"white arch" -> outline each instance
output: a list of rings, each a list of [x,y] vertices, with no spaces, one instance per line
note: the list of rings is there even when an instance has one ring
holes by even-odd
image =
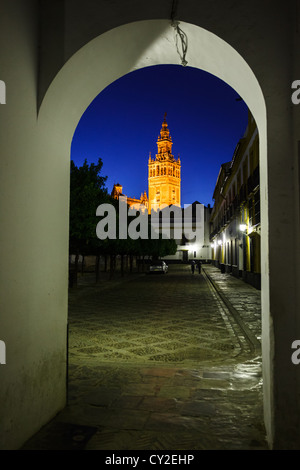
[[[62,121],[69,131],[72,137],[78,121],[89,104],[106,86],[129,72],[145,67],[162,64],[180,64],[180,60],[175,43],[175,32],[168,20],[146,20],[132,23],[110,30],[91,41],[70,58],[53,81],[46,94],[42,103],[39,114],[39,122],[54,113],[59,128]],[[194,25],[182,22],[180,26],[188,36],[188,42],[187,61],[189,66],[201,69],[215,75],[236,90],[247,104],[256,120],[258,126],[262,132],[266,122],[266,112],[264,98],[258,82],[253,72],[243,58],[227,43],[214,34]]]
[[[75,129],[83,113],[96,96],[107,86],[127,73],[144,67],[163,64],[181,64],[175,42],[175,32],[168,20],[148,20],[130,23],[111,30],[92,40],[72,56],[59,72],[51,84],[41,105],[38,118],[39,134],[42,143],[46,133],[51,136],[50,141],[52,152],[59,153],[61,160],[56,157],[56,165],[61,165],[61,171],[67,183],[71,143]],[[186,33],[188,40],[188,48],[186,57],[189,66],[207,71],[230,85],[245,101],[255,119],[259,130],[260,150],[261,225],[262,259],[262,297],[263,327],[262,337],[264,380],[265,421],[269,437],[272,433],[272,391],[271,369],[272,365],[270,332],[271,328],[269,314],[269,278],[268,239],[267,143],[266,108],[262,90],[252,70],[240,54],[227,43],[213,33],[192,24],[181,22],[180,27]],[[65,245],[69,234],[65,228]]]

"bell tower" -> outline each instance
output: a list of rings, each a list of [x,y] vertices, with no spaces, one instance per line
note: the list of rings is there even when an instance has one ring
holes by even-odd
[[[149,214],[152,208],[154,211],[170,205],[175,205],[180,207],[181,201],[181,162],[179,156],[176,160],[172,153],[172,146],[173,144],[168,127],[165,113],[160,134],[158,137],[157,144],[158,149],[155,157],[153,160],[150,153],[148,164],[148,197],[149,203],[148,208]]]

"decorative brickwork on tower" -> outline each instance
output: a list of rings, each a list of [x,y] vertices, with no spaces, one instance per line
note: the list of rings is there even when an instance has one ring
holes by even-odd
[[[172,152],[172,139],[168,127],[165,114],[160,133],[157,142],[158,152],[153,160],[150,153],[148,164],[148,209],[150,213],[152,209],[157,210],[172,204],[180,207],[181,201],[181,162],[179,156],[176,160]]]

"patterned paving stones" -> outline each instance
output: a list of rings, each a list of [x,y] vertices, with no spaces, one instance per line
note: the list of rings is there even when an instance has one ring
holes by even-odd
[[[121,282],[113,282],[104,286],[82,285],[78,290],[70,292],[69,322],[69,387],[68,406],[50,423],[25,445],[26,449],[51,449],[62,448],[57,431],[57,423],[87,427],[90,433],[84,444],[85,449],[113,450],[212,449],[267,449],[263,423],[261,361],[260,355],[254,354],[246,340],[240,341],[241,332],[228,321],[226,309],[203,275],[192,275],[188,266],[170,266],[167,276],[136,275]],[[260,292],[229,275],[221,275],[217,269],[207,265],[205,269],[224,292],[247,326],[252,325],[252,332],[260,339]],[[71,444],[64,443],[67,449]]]

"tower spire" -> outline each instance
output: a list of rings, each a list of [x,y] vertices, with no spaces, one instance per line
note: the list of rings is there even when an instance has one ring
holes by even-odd
[[[149,199],[148,209],[150,214],[152,208],[155,210],[162,208],[169,205],[176,205],[180,207],[181,172],[181,163],[179,157],[176,161],[172,152],[172,146],[173,144],[166,118],[167,114],[165,111],[161,130],[157,142],[157,153],[154,160],[149,158],[148,165],[148,173]]]
[[[165,112],[161,130],[158,138],[158,142],[157,143],[164,141],[168,141],[169,143],[168,147],[170,152],[171,152],[172,144],[172,138],[171,138],[166,119],[167,113]]]

